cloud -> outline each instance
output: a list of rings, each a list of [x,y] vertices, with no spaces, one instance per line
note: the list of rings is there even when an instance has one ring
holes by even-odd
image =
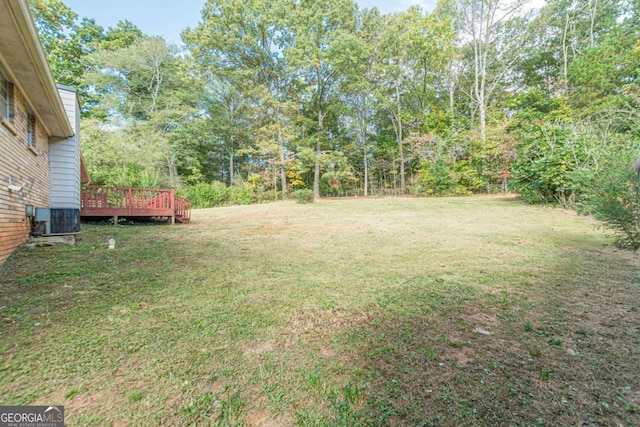
[[[401,0],[400,4],[401,3],[403,7],[403,10],[405,10],[409,7],[415,5],[417,5],[421,7],[425,10],[430,11],[434,9],[437,2],[437,0]]]

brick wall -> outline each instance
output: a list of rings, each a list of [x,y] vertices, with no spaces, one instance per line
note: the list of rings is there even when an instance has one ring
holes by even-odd
[[[2,264],[19,245],[27,240],[30,229],[29,222],[25,215],[25,205],[31,205],[45,207],[49,206],[49,145],[48,138],[36,115],[36,138],[34,147],[27,146],[27,118],[28,108],[24,97],[17,86],[13,86],[13,117],[8,121],[4,118],[0,124],[0,264]],[[9,177],[13,177],[13,184],[24,188],[19,192],[11,192],[6,188],[9,184]]]

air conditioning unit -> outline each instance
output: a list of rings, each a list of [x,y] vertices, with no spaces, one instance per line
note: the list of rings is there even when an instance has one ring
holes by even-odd
[[[36,207],[34,219],[36,226],[35,228],[39,230],[42,235],[71,234],[79,233],[80,229],[80,210],[71,208],[42,208]]]

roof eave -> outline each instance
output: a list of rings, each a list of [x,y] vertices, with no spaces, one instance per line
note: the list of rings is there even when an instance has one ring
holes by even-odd
[[[51,110],[51,114],[39,114],[35,112],[41,119],[50,136],[66,138],[73,136],[74,132],[65,111],[45,54],[28,7],[24,0],[5,0],[30,59],[31,65],[30,71],[35,75],[29,77],[36,77],[41,84],[43,91],[35,90],[30,91],[20,85],[19,76],[16,76],[18,85],[24,91],[27,98],[33,101],[34,98],[43,97],[47,99],[42,99]]]

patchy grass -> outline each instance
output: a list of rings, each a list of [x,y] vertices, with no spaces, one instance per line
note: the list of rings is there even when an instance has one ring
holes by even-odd
[[[138,424],[258,426],[423,425],[640,425],[640,280],[638,255],[616,250],[592,221],[564,210],[527,206],[511,198],[455,198],[451,199],[383,199],[324,201],[309,205],[279,203],[195,211],[192,225],[85,226],[75,247],[20,248],[0,269],[0,404],[65,404],[68,425]],[[106,249],[110,237],[117,240],[115,251]]]

